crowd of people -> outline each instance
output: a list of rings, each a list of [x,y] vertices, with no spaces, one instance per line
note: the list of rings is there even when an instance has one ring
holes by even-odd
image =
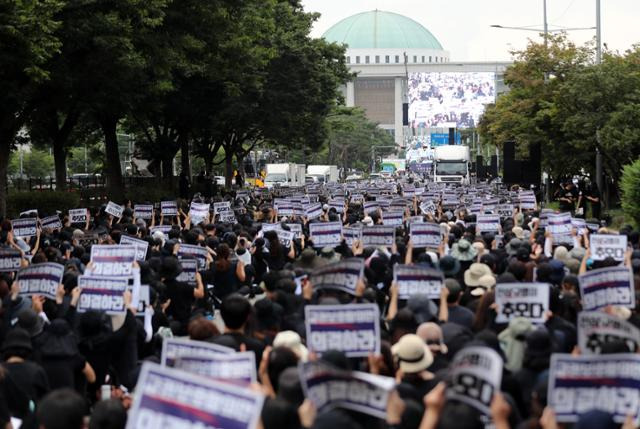
[[[626,235],[628,247],[622,260],[595,260],[590,253],[589,230],[572,230],[572,242],[558,242],[543,223],[540,208],[518,209],[517,192],[487,186],[446,187],[407,178],[349,184],[315,185],[310,188],[223,192],[209,201],[196,195],[192,201],[203,204],[228,201],[232,218],[211,211],[203,218],[193,216],[189,201],[178,200],[178,215],[165,217],[157,206],[150,218],[134,217],[136,202],[126,201],[120,218],[106,212],[106,205],[88,208],[84,223],[72,223],[69,214],[60,212],[61,228],[39,228],[33,237],[18,237],[9,218],[0,223],[0,248],[20,251],[22,269],[47,262],[64,265],[62,280],[53,297],[22,293],[17,269],[0,272],[1,319],[0,426],[47,429],[124,428],[140,387],[136,384],[144,362],[160,362],[164,342],[171,338],[183,338],[255,353],[257,381],[248,387],[266,397],[258,424],[261,428],[479,428],[490,422],[497,428],[558,428],[561,424],[547,401],[550,360],[555,353],[579,354],[577,320],[583,307],[578,275],[604,267],[627,266],[633,273],[636,288],[640,286],[640,233],[628,225],[616,231],[603,227],[590,233]],[[83,292],[77,279],[92,270],[92,247],[120,243],[124,236],[147,242],[146,256],[133,264],[141,285],[148,285],[149,301],[137,306],[130,290],[123,294],[124,313],[113,315],[98,310],[78,311]],[[355,358],[339,350],[313,351],[306,337],[305,308],[314,305],[342,305],[372,303],[380,310],[379,352]],[[317,360],[338,369],[393,378],[384,419],[341,406],[319,409],[305,391],[298,364]],[[499,388],[491,395],[489,413],[451,397],[448,392],[456,387],[449,370],[455,355],[468,347],[486,347],[499,355],[503,367]],[[370,211],[364,210],[367,201],[405,199],[403,223],[395,228],[395,241],[389,246],[368,246],[361,239],[345,240],[334,246],[317,247],[309,231],[312,224],[340,222],[344,227],[368,227],[386,224],[384,203]],[[527,283],[548,289],[549,301],[542,324],[523,316],[501,321],[495,290],[500,283]],[[443,279],[438,298],[417,294],[401,300],[393,271],[398,264],[440,271]],[[353,292],[314,286],[314,271],[351,258],[364,260],[364,268]],[[477,215],[494,208],[471,209],[470,200],[496,198],[513,204],[513,212],[502,216],[495,232],[476,232]],[[204,250],[205,260],[192,283],[181,280],[180,246],[196,246]],[[438,247],[417,247],[411,238],[409,222],[438,223],[442,237]],[[322,211],[312,217],[279,213],[277,200],[293,196],[321,204]],[[586,409],[574,424],[576,428],[620,428],[611,413]],[[609,305],[600,310],[640,328],[640,319],[633,308]],[[601,345],[601,353],[637,353],[637,345],[611,338]],[[278,231],[293,231],[301,229],[292,240],[283,240]],[[328,202],[343,200],[343,211]],[[450,207],[451,197],[455,193],[460,203]],[[636,427],[629,417],[623,427]],[[57,214],[39,212],[39,219]]]

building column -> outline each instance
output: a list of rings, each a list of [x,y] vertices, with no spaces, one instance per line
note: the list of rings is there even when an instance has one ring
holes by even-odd
[[[403,78],[399,77],[396,77],[394,87],[395,91],[394,98],[394,123],[395,143],[398,145],[403,145],[403,113],[402,109],[403,99]]]
[[[346,106],[349,107],[354,107],[355,105],[355,90],[354,81],[348,81],[346,85]]]

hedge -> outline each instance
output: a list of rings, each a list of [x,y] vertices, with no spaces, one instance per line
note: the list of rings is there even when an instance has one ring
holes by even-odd
[[[632,219],[638,227],[640,224],[640,159],[630,164],[626,165],[623,169],[620,187],[621,187],[621,202],[623,210],[627,219]]]
[[[10,191],[7,200],[7,214],[9,218],[17,218],[19,213],[32,209],[38,209],[40,217],[42,217],[54,214],[58,210],[66,213],[70,209],[76,208],[80,207],[80,195],[76,192],[68,192],[46,190],[42,191]]]

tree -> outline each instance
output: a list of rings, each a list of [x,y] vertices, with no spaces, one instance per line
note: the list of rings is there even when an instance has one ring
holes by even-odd
[[[621,196],[622,207],[628,219],[633,219],[636,225],[640,225],[640,159],[632,163],[624,166],[621,182],[622,198]]]
[[[30,178],[44,178],[50,176],[54,168],[54,163],[53,158],[48,151],[33,149],[29,151],[12,152],[9,165],[9,174],[13,176],[20,174],[20,156],[22,156],[22,171],[24,175]]]
[[[34,107],[34,95],[38,84],[48,79],[48,71],[45,67],[47,61],[60,48],[60,43],[54,34],[59,23],[53,18],[63,4],[57,0],[0,0],[0,74],[0,217],[6,216],[7,184],[7,174],[10,155],[17,134],[26,122]]]
[[[366,171],[371,164],[371,158],[372,148],[379,146],[395,146],[392,136],[367,119],[365,113],[361,108],[339,106],[326,118],[327,136],[326,145],[328,149],[328,163],[338,165],[343,169],[354,168]],[[376,155],[383,155],[393,152],[393,148],[386,147],[375,150]]]

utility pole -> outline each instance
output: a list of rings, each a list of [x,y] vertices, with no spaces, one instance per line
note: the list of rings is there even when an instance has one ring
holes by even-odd
[[[605,194],[604,190],[602,162],[602,154],[600,148],[600,134],[599,130],[596,130],[596,182],[600,195],[601,203],[605,208],[608,204],[603,197]],[[596,0],[596,61],[597,65],[600,65],[602,60],[601,39],[601,23],[600,0]]]
[[[547,4],[546,0],[543,0],[543,19],[544,27],[543,25],[544,31],[544,40],[545,50],[547,47],[548,32],[547,11]]]

